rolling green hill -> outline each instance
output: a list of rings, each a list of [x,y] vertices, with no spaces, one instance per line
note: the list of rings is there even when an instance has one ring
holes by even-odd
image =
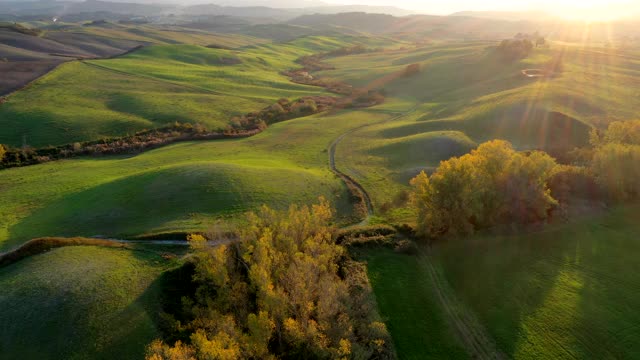
[[[340,57],[330,60],[337,70],[323,71],[320,75],[335,79],[344,79],[357,86],[377,87],[384,89],[388,97],[388,102],[377,109],[381,112],[396,114],[393,120],[365,128],[351,134],[340,145],[338,166],[370,189],[376,207],[391,202],[400,191],[407,189],[409,179],[422,170],[431,170],[441,161],[464,153],[479,143],[496,138],[508,140],[521,150],[540,149],[561,155],[572,148],[587,145],[591,127],[603,128],[611,121],[634,119],[640,104],[635,84],[640,80],[640,56],[631,50],[618,50],[555,44],[548,49],[537,49],[528,59],[506,64],[493,54],[488,42],[434,44],[430,46]],[[562,58],[562,72],[553,77],[534,79],[523,76],[520,70],[543,68],[553,60]],[[410,77],[398,76],[407,66],[415,63],[420,64],[423,71]],[[391,220],[408,221],[407,214],[401,210],[395,214],[386,214]]]
[[[0,268],[0,286],[2,293],[0,304],[4,310],[0,314],[0,346],[3,358],[38,359],[93,359],[138,358],[143,356],[145,345],[158,336],[155,320],[159,309],[158,297],[162,288],[158,279],[162,272],[176,266],[176,260],[166,260],[154,251],[137,251],[91,247],[69,247],[56,249],[44,254],[31,257],[4,268]]]
[[[224,129],[232,117],[264,108],[282,98],[292,99],[326,93],[321,88],[295,84],[279,72],[301,66],[294,63],[300,56],[361,42],[360,38],[333,39],[318,37],[285,44],[266,44],[247,47],[237,51],[209,48],[193,45],[167,45],[151,46],[116,59],[67,63],[38,80],[27,89],[11,96],[8,102],[0,106],[0,124],[5,130],[0,135],[0,143],[22,146],[24,139],[31,146],[40,147],[128,134],[178,121],[203,124],[211,130]],[[383,42],[374,38],[373,43],[379,44]]]
[[[384,119],[388,115],[363,112],[348,112],[331,115],[325,114],[288,121],[274,125],[261,134],[247,139],[177,144],[131,157],[84,158],[0,171],[0,249],[7,250],[35,237],[84,235],[127,236],[161,232],[206,230],[212,217],[236,215],[266,204],[279,208],[286,208],[291,203],[313,203],[321,194],[334,203],[341,217],[351,217],[353,205],[345,185],[329,171],[326,149],[332,141],[342,133],[354,127]]]

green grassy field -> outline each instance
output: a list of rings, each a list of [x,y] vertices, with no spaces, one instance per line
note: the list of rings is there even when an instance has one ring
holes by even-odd
[[[477,314],[498,345],[508,356],[519,359],[550,358],[556,359],[587,358],[638,358],[640,354],[638,345],[640,316],[636,310],[640,304],[640,283],[636,255],[640,248],[637,236],[640,232],[640,206],[630,206],[616,209],[604,215],[549,229],[544,232],[517,236],[480,236],[465,240],[453,241],[438,248],[440,260],[447,278],[459,297]]]
[[[68,63],[37,81],[29,88],[12,96],[9,102],[0,107],[0,122],[6,130],[0,136],[0,142],[20,146],[25,136],[28,144],[35,146],[56,145],[78,141],[99,139],[103,137],[122,135],[160,126],[177,121],[203,124],[213,130],[225,128],[231,117],[264,108],[282,97],[295,98],[322,93],[322,89],[294,84],[278,72],[293,66],[294,54],[274,64],[264,63],[256,57],[262,50],[256,50],[252,55],[189,45],[167,45],[150,47],[118,59]],[[241,59],[239,64],[227,65],[222,64],[224,58]],[[262,60],[275,58],[264,53]]]
[[[465,359],[469,357],[458,342],[450,329],[438,305],[431,278],[423,275],[427,272],[424,263],[420,257],[399,254],[387,249],[374,249],[358,252],[358,258],[367,262],[368,275],[374,290],[380,312],[392,336],[399,359]]]
[[[294,61],[304,55],[359,43],[383,44],[384,40],[347,37],[340,39],[313,37],[281,44],[265,44],[248,46],[238,50],[213,49],[195,45],[161,45],[151,46],[119,58],[69,63],[39,79],[28,88],[11,96],[9,101],[0,107],[0,124],[5,130],[0,135],[0,143],[21,147],[24,142],[35,147],[62,144],[128,134],[178,121],[203,124],[211,130],[223,130],[233,116],[245,114],[269,106],[281,98],[296,99],[300,97],[327,94],[322,88],[295,84],[279,72],[300,66]]]
[[[363,112],[350,112],[331,115],[319,115],[276,124],[260,135],[247,139],[176,144],[132,157],[110,157],[69,160],[28,167],[0,171],[0,249],[5,250],[16,246],[32,238],[43,236],[69,236],[82,235],[129,236],[170,231],[184,231],[205,230],[211,217],[230,216],[267,204],[279,208],[286,208],[291,203],[311,203],[322,195],[334,203],[341,217],[351,217],[352,209],[349,193],[343,183],[329,171],[327,148],[333,140],[348,129],[383,119],[388,115]]]
[[[214,217],[232,219],[263,204],[282,209],[293,203],[312,203],[322,194],[336,206],[341,223],[353,218],[353,205],[344,183],[329,171],[327,148],[336,138],[352,130],[337,146],[336,166],[359,181],[371,193],[376,211],[390,221],[412,221],[400,192],[408,190],[408,181],[421,170],[433,170],[441,160],[464,154],[484,140],[503,137],[520,149],[571,147],[586,144],[589,130],[613,120],[634,119],[640,100],[636,95],[640,61],[636,55],[609,49],[572,47],[539,49],[531,58],[506,66],[487,53],[488,42],[434,44],[330,59],[337,69],[320,75],[364,86],[375,84],[385,89],[389,101],[375,108],[327,113],[276,124],[252,139],[180,143],[134,156],[82,158],[0,171],[0,251],[11,249],[30,239],[43,236],[93,236],[128,237],[169,232],[205,230]],[[436,262],[458,296],[478,317],[503,352],[513,358],[640,358],[636,343],[639,319],[634,310],[640,303],[634,259],[639,207],[629,207],[592,219],[553,228],[541,233],[509,237],[483,236],[439,246]],[[293,67],[300,56],[358,43],[358,38],[311,37],[278,44],[255,44],[230,51],[193,45],[156,45],[117,59],[69,63],[51,73],[0,107],[0,142],[20,146],[24,135],[30,145],[58,144],[129,133],[175,121],[200,122],[213,129],[224,127],[230,116],[258,109],[280,98],[323,94],[322,89],[293,84],[278,72]],[[16,339],[28,339],[26,329],[36,328],[34,338],[46,338],[58,316],[68,316],[70,303],[79,302],[78,316],[90,314],[85,320],[73,317],[74,324],[90,333],[78,348],[107,355],[105,349],[122,343],[122,354],[138,354],[155,332],[143,311],[153,290],[153,279],[167,267],[156,256],[101,248],[59,249],[0,270],[0,287],[12,290],[0,303],[9,308],[23,297],[30,300],[0,316],[0,323],[12,324],[23,317],[27,325],[1,328]],[[363,253],[380,308],[402,359],[468,357],[455,339],[435,299],[424,257],[373,250]],[[67,340],[75,336],[71,327],[44,348],[32,347],[25,341],[11,338],[0,347],[36,358],[44,353],[73,358]],[[543,80],[524,79],[520,69],[541,67],[563,49],[563,75]],[[42,297],[48,312],[64,299],[63,310],[38,325],[39,314],[28,313]],[[421,63],[424,71],[410,78],[390,76],[413,63]],[[93,299],[77,298],[96,284],[106,284]],[[387,46],[387,39],[371,38],[367,46]],[[396,210],[382,214],[382,206],[397,199]],[[95,311],[101,308],[114,309],[117,319]],[[104,335],[95,329],[108,322]],[[55,273],[74,281],[47,277]]]
[[[147,343],[159,336],[154,321],[159,310],[158,297],[161,286],[158,279],[162,272],[177,265],[174,260],[164,260],[157,252],[89,247],[69,247],[56,249],[44,254],[31,257],[9,266],[0,269],[1,306],[3,310],[0,314],[0,351],[5,359],[88,359],[141,358]]]

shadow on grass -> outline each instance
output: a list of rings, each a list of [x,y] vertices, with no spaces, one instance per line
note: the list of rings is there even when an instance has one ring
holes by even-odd
[[[635,309],[640,305],[640,282],[636,256],[640,248],[637,238],[640,211],[637,206],[613,211],[602,218],[595,218],[565,225],[539,233],[517,236],[478,236],[471,239],[454,241],[438,246],[438,257],[445,269],[445,275],[461,300],[475,312],[495,339],[500,348],[512,357],[525,357],[630,358],[637,357],[640,350],[636,345],[640,335],[640,317]]]
[[[251,200],[251,194],[244,194],[240,191],[234,191],[237,186],[223,169],[225,165],[186,166],[141,174],[110,182],[66,197],[58,201],[48,204],[10,228],[9,240],[2,247],[11,248],[33,238],[48,236],[72,237],[77,235],[117,237],[121,235],[132,235],[149,231],[171,221],[188,218],[193,213],[222,213],[240,211],[239,207]]]

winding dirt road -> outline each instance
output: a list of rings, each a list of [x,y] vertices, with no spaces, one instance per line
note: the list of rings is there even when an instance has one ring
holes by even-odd
[[[508,357],[498,349],[493,340],[472,311],[457,298],[443,274],[441,268],[437,266],[431,254],[423,252],[419,255],[431,278],[433,285],[433,290],[437,298],[440,307],[447,321],[472,359],[508,359]],[[367,127],[378,125],[401,119],[417,109],[414,108],[396,116],[382,121],[363,125],[352,129],[344,133],[334,140],[328,148],[330,169],[353,191],[357,192],[357,196],[363,200],[367,210],[367,217],[358,225],[367,225],[370,218],[375,213],[371,197],[364,187],[355,179],[338,169],[336,165],[336,154],[338,145],[348,136]]]

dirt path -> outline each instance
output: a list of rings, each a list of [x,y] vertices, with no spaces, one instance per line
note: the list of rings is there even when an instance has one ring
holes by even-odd
[[[434,263],[432,255],[423,252],[422,258],[434,285],[434,290],[443,313],[450,326],[473,359],[508,359],[508,357],[499,350],[492,339],[473,313],[458,299],[442,273],[442,269]],[[367,127],[382,124],[400,119],[414,112],[416,107],[409,110],[391,118],[381,121],[356,127],[344,133],[334,140],[328,148],[330,169],[347,184],[349,188],[356,192],[366,206],[367,216],[359,225],[367,225],[370,218],[375,213],[371,197],[364,187],[356,180],[336,167],[337,146],[348,136]]]
[[[363,125],[349,130],[341,135],[332,142],[328,149],[330,170],[345,182],[349,189],[356,192],[356,194],[363,202],[366,208],[366,216],[361,223],[356,224],[362,226],[367,225],[370,219],[370,217],[374,215],[374,209],[371,197],[364,187],[356,180],[347,174],[338,169],[336,165],[336,158],[337,146],[348,136],[367,127],[378,125],[397,120],[406,116],[415,111],[416,107],[391,118],[381,121]]]
[[[442,272],[442,268],[434,263],[433,256],[424,252],[421,255],[424,265],[428,271],[434,285],[434,291],[444,314],[451,327],[455,332],[459,339],[473,359],[508,359],[508,357],[498,349],[491,337],[472,311],[457,298],[454,291],[450,286]]]

